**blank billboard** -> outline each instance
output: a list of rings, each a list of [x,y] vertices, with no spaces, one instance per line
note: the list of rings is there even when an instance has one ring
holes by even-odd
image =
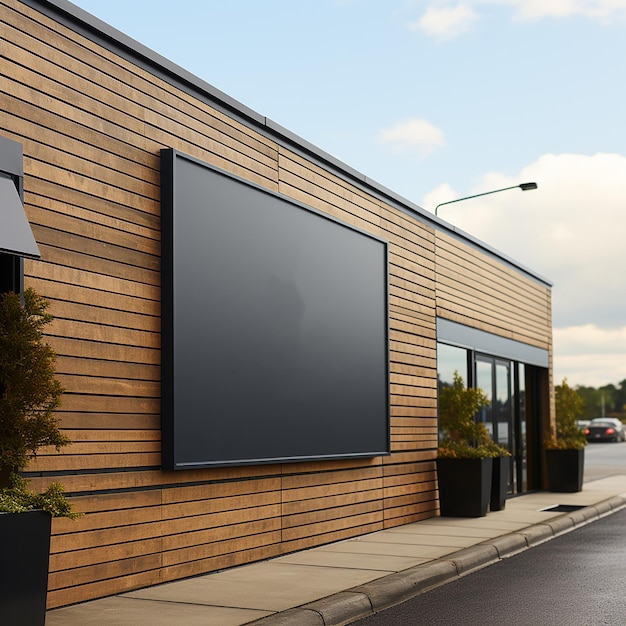
[[[292,200],[259,187],[170,149],[162,151],[162,264],[163,466],[172,469],[379,455],[390,453],[389,420],[387,243]]]

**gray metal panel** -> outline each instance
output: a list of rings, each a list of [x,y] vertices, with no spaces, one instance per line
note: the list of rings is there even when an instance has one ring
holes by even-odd
[[[163,466],[180,469],[219,465],[381,455],[389,453],[389,372],[387,303],[387,242],[335,220],[326,215],[171,150],[162,152],[163,296]]]
[[[40,253],[15,185],[11,179],[0,176],[0,252],[31,258],[40,258]]]
[[[4,137],[0,136],[0,171],[15,177],[23,177],[23,154],[22,145],[19,143]]]
[[[549,351],[517,341],[492,334],[441,318],[437,318],[437,341],[508,359],[531,365],[547,368],[549,364]]]

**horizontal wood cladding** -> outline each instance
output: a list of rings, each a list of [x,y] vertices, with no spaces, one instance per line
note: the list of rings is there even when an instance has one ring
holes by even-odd
[[[546,349],[551,348],[551,297],[549,288],[470,246],[443,233],[437,233],[437,247],[436,294],[437,316],[488,332]]]
[[[65,135],[72,137],[87,136],[89,145],[97,148],[110,137],[118,138],[133,147],[149,150],[145,157],[150,162],[151,142],[167,147],[175,140],[180,149],[201,158],[209,152],[215,164],[240,174],[245,174],[267,184],[275,175],[275,150],[270,142],[183,92],[174,89],[143,70],[13,0],[2,3],[12,10],[3,10],[4,34],[10,49],[5,59],[13,61],[4,69],[15,82],[26,87],[27,102],[40,102],[44,110],[54,104]],[[102,157],[117,160],[119,151],[113,149]],[[24,119],[31,119],[27,108],[21,112]],[[64,120],[77,120],[76,124],[63,124]]]
[[[28,468],[34,490],[60,479],[84,518],[53,521],[48,606],[55,607],[241,564],[434,516],[438,510],[435,471],[437,438],[436,315],[540,346],[549,340],[550,305],[548,292],[510,269],[409,216],[367,190],[237,120],[15,0],[1,0],[0,133],[23,144],[25,209],[43,256],[40,261],[25,260],[25,282],[48,299],[55,319],[46,337],[58,355],[57,370],[65,391],[58,419],[73,443],[60,451],[45,449]],[[173,472],[161,471],[161,300],[160,149],[171,147],[388,241],[391,455],[377,458],[262,465]]]
[[[54,519],[50,566],[53,601],[76,601],[93,595],[94,584],[105,594],[128,583],[117,580],[146,573],[152,568],[164,568],[186,576],[205,572],[209,564],[221,563],[228,566],[247,562],[249,550],[268,557],[318,544],[321,536],[326,543],[415,519],[429,510],[431,515],[435,506],[434,475],[433,463],[378,466],[363,469],[357,479],[344,461],[343,466],[320,474],[300,473],[231,482],[183,486],[139,492],[89,495],[75,498],[75,504],[87,514],[79,520]],[[415,475],[422,477],[416,484]]]

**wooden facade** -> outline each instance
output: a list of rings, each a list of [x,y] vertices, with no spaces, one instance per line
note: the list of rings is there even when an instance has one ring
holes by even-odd
[[[551,320],[551,294],[549,289],[538,287],[537,283],[525,277],[519,272],[493,258],[488,257],[465,243],[438,231],[436,238],[436,296],[437,316],[552,352]]]
[[[49,340],[58,355],[57,367],[65,392],[59,415],[64,431],[75,443],[59,452],[48,450],[28,467],[34,490],[60,479],[84,518],[53,520],[49,586],[50,608],[254,561],[434,516],[438,513],[435,465],[437,434],[436,318],[440,317],[551,351],[550,286],[420,213],[347,169],[244,112],[231,111],[199,86],[184,85],[152,69],[144,57],[134,61],[102,43],[93,28],[56,9],[65,3],[1,0],[0,134],[23,144],[25,209],[43,257],[38,261],[25,260],[25,283],[51,301],[52,323]],[[160,470],[160,149],[172,147],[389,241],[389,313],[392,455],[385,457],[167,472]]]

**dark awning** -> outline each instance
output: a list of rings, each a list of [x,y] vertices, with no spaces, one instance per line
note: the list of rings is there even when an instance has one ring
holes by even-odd
[[[0,176],[0,252],[31,258],[40,258],[40,253],[15,185],[11,179]]]

